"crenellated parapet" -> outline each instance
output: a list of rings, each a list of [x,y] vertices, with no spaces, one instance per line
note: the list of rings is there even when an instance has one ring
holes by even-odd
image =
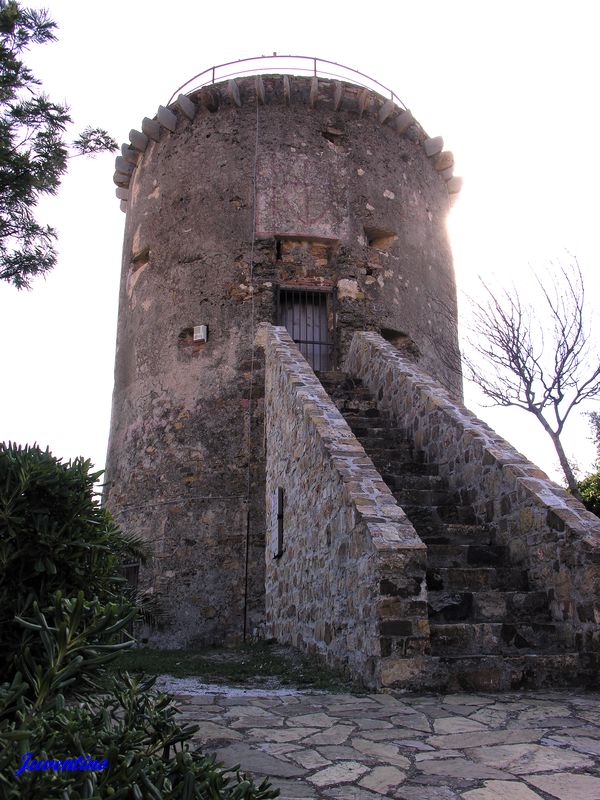
[[[128,143],[122,144],[121,153],[116,159],[113,180],[116,185],[116,195],[121,202],[121,210],[126,212],[131,183],[138,165],[151,142],[159,142],[169,137],[176,136],[185,128],[195,123],[199,116],[218,113],[221,108],[263,107],[300,105],[309,109],[326,108],[335,114],[340,112],[356,114],[359,118],[370,117],[393,130],[400,137],[407,137],[420,144],[427,158],[445,185],[451,198],[455,198],[462,186],[462,178],[454,176],[454,157],[451,151],[445,150],[442,136],[429,137],[412,113],[393,99],[387,99],[371,89],[338,80],[333,80],[315,76],[309,78],[286,75],[257,75],[252,77],[232,78],[224,82],[205,86],[188,94],[181,94],[167,106],[160,105],[154,117],[142,119],[141,130],[131,129]]]

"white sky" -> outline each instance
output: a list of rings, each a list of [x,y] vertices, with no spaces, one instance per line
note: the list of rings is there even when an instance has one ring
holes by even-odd
[[[213,64],[275,51],[318,56],[355,67],[394,89],[431,136],[442,135],[457,159],[455,173],[464,176],[464,188],[449,221],[459,288],[472,294],[479,274],[517,282],[529,263],[540,268],[568,250],[578,256],[586,281],[588,299],[596,303],[600,295],[598,221],[600,209],[599,104],[600,49],[597,44],[597,5],[589,0],[562,2],[523,0],[498,3],[399,0],[368,5],[345,2],[242,2],[214,3],[105,0],[100,6],[79,0],[54,0],[49,7],[58,27],[59,42],[34,48],[27,59],[52,99],[69,102],[75,122],[73,136],[87,124],[103,126],[121,143],[184,81]],[[110,417],[120,258],[124,220],[112,184],[114,155],[74,160],[57,196],[43,203],[38,217],[59,231],[59,264],[46,280],[38,279],[29,293],[0,285],[0,332],[3,342],[3,389],[0,393],[0,439],[49,445],[55,454],[67,458],[82,454],[103,467]],[[556,477],[557,459],[540,428],[525,412],[481,409],[472,390],[467,387],[467,404],[536,463]],[[587,422],[575,418],[565,437],[567,451],[586,470],[594,457]],[[48,4],[34,1],[23,4],[40,8]]]

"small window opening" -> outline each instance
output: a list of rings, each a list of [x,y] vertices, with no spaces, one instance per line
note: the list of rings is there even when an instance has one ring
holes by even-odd
[[[346,133],[342,128],[328,124],[321,132],[321,134],[328,142],[334,146],[335,150],[341,153],[345,153],[349,152],[349,145]]]
[[[421,354],[418,345],[405,333],[392,329],[383,328],[381,331],[381,336],[398,350],[413,360],[418,360]]]
[[[343,129],[333,126],[326,126],[322,133],[323,137],[329,141],[335,144],[339,143],[340,137],[344,137],[345,133]]]
[[[126,589],[128,596],[133,596],[137,590],[139,581],[139,576],[140,562],[130,562],[122,565],[122,573],[126,583]]]
[[[379,227],[365,227],[364,232],[369,246],[382,250],[388,250],[393,243],[397,239],[397,235],[392,231]]]
[[[133,272],[140,268],[148,264],[150,252],[150,248],[146,246],[133,255],[131,259],[132,266]]]
[[[280,558],[283,553],[284,514],[284,488],[278,487],[274,493],[273,498],[272,538],[272,554],[273,558]]]

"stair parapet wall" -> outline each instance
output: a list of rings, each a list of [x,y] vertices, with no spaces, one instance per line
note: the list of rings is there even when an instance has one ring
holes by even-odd
[[[380,411],[394,419],[429,462],[438,464],[440,473],[459,496],[462,503],[473,508],[478,523],[493,525],[499,543],[509,545],[512,559],[527,568],[532,587],[547,592],[553,619],[558,623],[566,645],[588,652],[600,650],[600,521],[571,496],[460,403],[452,399],[441,386],[376,333],[359,332],[354,335],[345,365],[346,370],[363,381],[377,401]]]
[[[299,350],[283,327],[265,325],[266,371],[265,397],[267,458],[266,497],[267,530],[266,563],[266,623],[268,635],[322,657],[369,687],[387,685],[417,674],[430,647],[426,597],[426,547]],[[277,556],[278,523],[277,490],[283,489],[283,545]]]

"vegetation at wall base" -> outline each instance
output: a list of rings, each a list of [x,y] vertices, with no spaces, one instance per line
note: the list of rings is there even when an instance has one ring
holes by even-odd
[[[323,691],[330,693],[364,691],[364,687],[360,687],[315,657],[310,657],[292,648],[281,645],[273,641],[259,641],[228,647],[210,647],[192,650],[161,650],[145,647],[138,647],[125,651],[115,664],[135,674],[157,675],[166,674],[176,678],[193,677],[203,683],[241,687],[248,686],[272,689],[289,688]]]
[[[587,476],[583,480],[578,483],[578,488],[581,499],[587,510],[595,514],[600,517],[600,468],[595,472]]]
[[[578,482],[578,489],[580,497],[587,510],[595,514],[600,517],[600,413],[596,412],[592,412],[588,414],[592,430],[592,440],[595,444],[597,451],[598,459],[595,466],[595,471],[588,475]]]
[[[7,800],[68,800],[112,798],[154,798],[190,800],[270,800],[280,794],[265,780],[259,787],[236,769],[226,770],[211,757],[192,751],[192,738],[198,726],[181,724],[171,697],[153,689],[153,680],[113,671],[110,664],[135,643],[127,631],[138,610],[124,591],[122,564],[145,555],[139,542],[122,535],[108,513],[100,505],[93,488],[98,476],[84,458],[65,463],[40,448],[0,444],[0,567],[5,577],[0,592],[0,633],[4,646],[0,660],[0,795]],[[36,769],[15,774],[28,752],[37,760],[89,757],[110,762],[103,771]]]

